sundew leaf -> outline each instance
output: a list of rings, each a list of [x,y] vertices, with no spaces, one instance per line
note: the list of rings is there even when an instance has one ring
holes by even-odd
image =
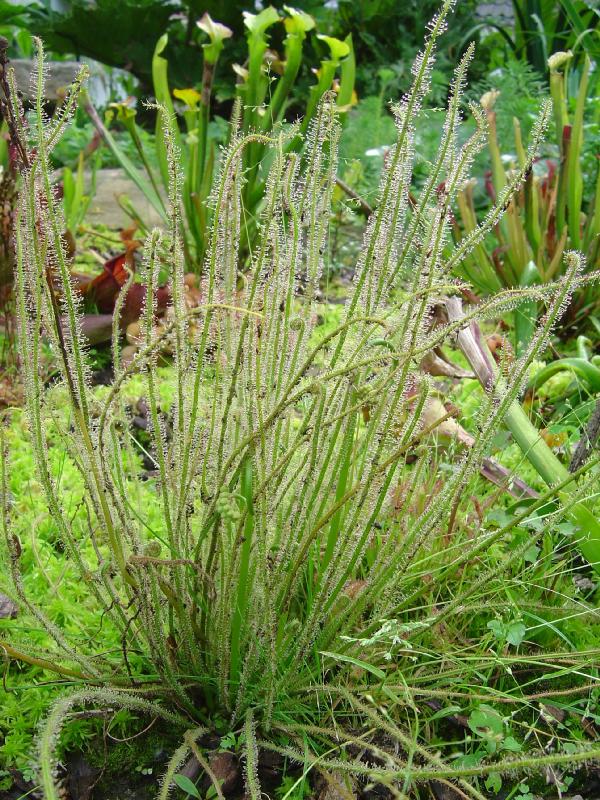
[[[208,203],[213,214],[201,305],[187,312],[186,254],[177,211],[182,193],[176,127],[164,129],[170,188],[169,230],[148,233],[139,282],[144,289],[139,348],[130,369],[139,369],[147,423],[141,445],[153,459],[146,465],[130,440],[130,409],[124,394],[129,372],[122,361],[101,405],[90,391],[91,377],[69,262],[62,248],[62,217],[50,190],[45,146],[64,126],[48,128],[42,113],[42,51],[39,55],[38,150],[21,146],[32,167],[22,172],[23,190],[16,229],[20,351],[26,387],[28,434],[44,499],[43,514],[55,526],[49,545],[62,541],[69,581],[96,610],[99,623],[74,630],[55,590],[33,612],[67,665],[49,663],[57,673],[89,682],[92,688],[60,699],[44,722],[39,751],[43,789],[48,800],[58,800],[54,766],[61,726],[74,705],[122,706],[164,718],[186,731],[164,774],[160,796],[166,797],[173,783],[190,798],[206,794],[180,772],[181,754],[205,734],[227,734],[233,718],[249,795],[259,800],[258,753],[286,737],[286,758],[337,770],[336,752],[355,742],[357,725],[387,732],[398,752],[415,754],[410,780],[459,777],[589,760],[600,754],[592,748],[489,764],[475,774],[454,768],[453,742],[413,741],[410,723],[401,709],[414,706],[415,683],[436,686],[446,673],[432,629],[442,630],[444,663],[458,665],[460,685],[468,692],[473,675],[489,672],[484,610],[501,620],[503,637],[514,620],[515,601],[505,587],[526,585],[533,609],[545,598],[522,566],[522,553],[542,536],[521,532],[522,543],[514,549],[515,527],[573,480],[571,473],[498,531],[473,521],[466,507],[479,466],[498,427],[507,419],[525,455],[543,446],[518,400],[531,361],[544,347],[578,267],[574,262],[525,358],[494,380],[492,359],[480,358],[483,389],[495,390],[476,418],[475,448],[463,457],[448,452],[440,462],[423,426],[425,405],[436,389],[419,369],[421,356],[449,338],[471,336],[469,352],[482,353],[473,318],[513,310],[504,296],[432,330],[431,315],[437,297],[450,307],[447,270],[461,262],[500,219],[501,202],[480,229],[444,255],[452,201],[484,136],[484,128],[459,151],[456,134],[469,54],[457,71],[440,151],[417,201],[412,202],[414,128],[431,79],[435,41],[452,0],[446,0],[412,72],[415,84],[394,110],[399,132],[382,174],[378,205],[369,221],[342,321],[314,347],[309,343],[317,321],[316,306],[326,264],[339,128],[333,94],[314,101],[303,153],[288,149],[296,128],[277,138],[242,132],[239,105],[230,145],[221,155],[217,183]],[[263,209],[256,220],[258,242],[245,275],[244,186],[256,150],[264,150],[270,165]],[[477,758],[498,753],[510,720],[490,706],[469,704]],[[16,465],[5,468],[4,447],[0,446],[1,518],[14,569],[21,556],[21,518],[6,488]],[[253,33],[247,38],[256,55],[244,97],[252,113],[268,88],[261,66],[265,41]],[[548,640],[548,650],[525,658],[538,680],[573,671]],[[389,783],[407,772],[351,758],[345,766],[360,779]],[[51,348],[64,408],[52,409],[41,364],[45,346]],[[57,457],[78,470],[84,509],[73,518],[66,473]],[[165,407],[158,364],[165,342],[173,363],[172,401]],[[157,334],[158,290],[166,260],[169,269],[170,313]],[[326,694],[343,698],[323,735],[308,733],[320,723]],[[46,276],[48,262],[56,268],[66,335]],[[464,624],[473,641],[484,640],[464,669]],[[322,654],[328,675],[316,685],[313,652]],[[369,681],[374,694],[392,700],[381,707],[360,697]],[[101,625],[114,625],[122,647],[107,644]],[[572,590],[552,570],[552,586],[559,597]],[[115,313],[113,352],[119,353],[119,315]],[[594,530],[591,508],[578,524]],[[152,678],[147,700],[135,686]],[[385,683],[392,660],[398,686]],[[547,513],[537,518],[550,528],[556,523]],[[51,443],[46,420],[55,414]],[[29,554],[22,577],[30,583]],[[574,662],[588,664],[587,650]],[[348,473],[339,492],[341,469]]]

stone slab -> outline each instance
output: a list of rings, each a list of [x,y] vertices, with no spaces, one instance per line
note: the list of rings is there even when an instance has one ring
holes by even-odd
[[[116,168],[112,169],[102,169],[97,172],[96,179],[96,192],[90,204],[86,217],[88,222],[95,224],[100,223],[112,228],[123,228],[131,225],[131,219],[119,205],[118,200],[119,195],[126,195],[129,199],[139,215],[149,227],[162,226],[161,218],[136,185],[131,181],[123,170]]]

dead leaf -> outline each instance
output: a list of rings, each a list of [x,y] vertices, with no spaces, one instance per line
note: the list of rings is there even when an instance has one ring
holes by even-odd
[[[543,703],[541,706],[541,717],[548,723],[556,722],[560,723],[564,722],[566,715],[566,711],[548,703]]]
[[[18,607],[14,601],[4,594],[0,592],[0,618],[7,619],[12,619],[16,617],[18,613]]]
[[[540,436],[550,448],[556,449],[564,445],[568,438],[567,432],[563,431],[556,433],[552,432],[547,429],[542,429],[540,432]]]
[[[219,752],[209,758],[209,765],[216,779],[220,782],[221,790],[226,796],[230,794],[240,787],[241,783],[241,771],[239,762],[236,756],[230,752]]]

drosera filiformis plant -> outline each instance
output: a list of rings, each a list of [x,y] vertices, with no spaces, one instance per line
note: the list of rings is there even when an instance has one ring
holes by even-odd
[[[113,341],[114,383],[100,400],[91,390],[85,340],[61,236],[64,225],[49,182],[48,154],[69,123],[83,76],[74,84],[58,118],[46,120],[43,110],[43,53],[38,42],[37,102],[33,124],[26,126],[15,90],[9,108],[21,159],[21,185],[15,237],[20,343],[31,441],[46,506],[68,558],[97,604],[99,617],[118,632],[122,652],[108,655],[71,638],[23,588],[20,570],[23,534],[6,490],[11,462],[2,457],[2,518],[15,595],[56,643],[44,657],[47,669],[85,684],[52,705],[39,736],[38,768],[46,800],[57,800],[55,747],[72,709],[81,706],[120,708],[162,719],[181,732],[181,743],[168,763],[158,795],[163,800],[172,792],[181,765],[192,755],[203,765],[202,737],[224,718],[240,737],[247,793],[255,800],[262,796],[258,772],[261,751],[273,751],[308,768],[384,785],[401,797],[430,780],[453,781],[464,797],[483,798],[478,779],[493,774],[600,758],[600,749],[582,746],[571,752],[496,754],[475,765],[448,763],[405,723],[415,705],[410,684],[402,685],[402,656],[392,663],[386,648],[369,649],[383,631],[396,630],[411,647],[461,613],[516,565],[541,534],[533,529],[515,551],[482,566],[469,583],[454,578],[542,508],[550,528],[593,491],[595,461],[567,479],[576,487],[564,506],[549,503],[565,485],[553,486],[501,528],[481,527],[468,538],[444,538],[467,486],[520,392],[528,370],[581,273],[575,253],[558,283],[497,294],[456,322],[432,328],[433,307],[462,288],[450,278],[452,268],[481,243],[532,164],[551,110],[544,104],[523,168],[514,175],[485,220],[446,257],[452,202],[485,138],[485,117],[473,107],[478,129],[463,145],[457,141],[462,92],[472,47],[457,66],[438,153],[417,200],[409,196],[414,158],[414,124],[429,86],[436,45],[453,3],[445,0],[414,65],[410,90],[394,110],[398,137],[381,179],[377,210],[370,216],[343,320],[314,344],[317,290],[324,266],[339,128],[333,98],[325,95],[309,128],[302,157],[287,147],[298,128],[243,135],[234,126],[211,201],[214,220],[203,270],[204,303],[191,313],[184,306],[184,259],[179,208],[181,185],[171,120],[164,114],[170,179],[168,231],[153,230],[147,238],[140,278],[146,289],[139,350],[127,367],[121,364],[117,305]],[[412,502],[431,466],[422,414],[433,385],[418,369],[422,356],[477,319],[496,316],[533,297],[547,305],[543,326],[522,358],[483,403],[473,447],[455,462],[434,502],[418,510]],[[48,456],[45,428],[53,407],[39,373],[42,339],[50,341],[70,418],[63,447],[80,475],[93,555],[79,547],[82,530],[62,508],[62,488]],[[247,274],[238,275],[244,149],[257,141],[268,150],[270,164],[258,238]],[[157,478],[151,519],[132,439],[122,389],[136,370],[143,378]],[[175,388],[168,415],[161,406],[158,352],[167,339],[172,350]],[[157,337],[155,322],[158,275],[169,271],[170,321]],[[7,655],[34,663],[37,656],[23,642],[2,644]],[[435,575],[435,611],[420,599],[428,591],[423,574]],[[404,488],[391,515],[389,494],[402,478]],[[593,525],[581,534],[600,542]]]

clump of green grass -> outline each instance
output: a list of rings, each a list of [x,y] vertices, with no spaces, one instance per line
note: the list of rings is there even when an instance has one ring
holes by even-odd
[[[49,184],[48,155],[70,120],[80,81],[73,88],[58,119],[47,121],[43,113],[43,56],[39,45],[38,100],[33,128],[25,127],[15,91],[9,111],[21,161],[21,192],[16,224],[17,295],[29,434],[44,504],[69,570],[78,577],[86,601],[120,641],[117,651],[74,636],[68,625],[45,607],[45,591],[27,592],[23,578],[25,537],[9,495],[10,461],[1,460],[2,523],[14,594],[54,643],[42,652],[26,635],[0,643],[6,656],[53,671],[82,687],[54,702],[39,734],[38,771],[46,800],[56,800],[55,755],[57,741],[75,706],[111,707],[164,720],[182,735],[168,764],[157,796],[164,800],[178,782],[180,766],[192,755],[207,770],[202,737],[225,724],[240,743],[247,793],[258,800],[260,755],[265,751],[341,779],[378,783],[402,797],[430,780],[453,781],[465,797],[483,798],[480,781],[499,774],[588,761],[600,752],[583,744],[569,752],[516,751],[503,722],[481,712],[473,721],[475,732],[487,741],[475,764],[443,758],[414,722],[423,675],[438,684],[469,662],[453,629],[469,631],[470,620],[492,608],[502,616],[488,638],[509,643],[522,635],[505,578],[528,581],[531,551],[542,539],[552,559],[562,517],[577,508],[575,539],[592,556],[600,536],[587,502],[594,485],[594,461],[552,486],[531,504],[513,509],[505,522],[455,530],[469,484],[505,418],[518,434],[517,395],[578,277],[580,264],[574,253],[559,283],[495,296],[457,321],[433,328],[433,308],[461,288],[448,275],[484,238],[527,173],[550,110],[545,106],[523,168],[511,180],[487,218],[446,257],[452,204],[485,137],[485,119],[474,109],[479,128],[464,145],[457,142],[462,90],[472,48],[457,67],[438,153],[417,199],[410,197],[416,119],[429,86],[436,44],[453,3],[445,0],[413,69],[413,85],[395,110],[397,137],[382,174],[377,209],[370,217],[343,318],[323,336],[316,336],[318,287],[324,266],[339,132],[334,102],[326,94],[309,128],[302,157],[287,147],[298,130],[242,134],[234,127],[212,200],[214,222],[203,270],[204,304],[189,313],[184,304],[184,261],[179,210],[181,182],[169,115],[164,132],[170,169],[169,230],[154,230],[147,239],[140,278],[147,291],[138,353],[127,367],[121,366],[117,303],[113,341],[114,383],[101,397],[91,391],[87,350],[61,237],[63,223]],[[433,386],[418,368],[423,355],[479,318],[495,316],[534,296],[548,311],[528,350],[505,377],[490,369],[473,448],[451,464],[437,465],[422,414]],[[268,151],[270,167],[258,238],[248,273],[239,275],[245,147],[258,143]],[[142,376],[156,477],[142,471],[123,388],[135,370]],[[70,515],[57,457],[79,474],[84,515]],[[155,333],[158,273],[167,271],[172,301],[167,328]],[[173,353],[173,390],[170,402],[163,393],[157,355],[166,342]],[[44,336],[52,343],[58,377],[51,388],[40,377],[40,357]],[[62,433],[60,456],[47,443],[52,423]],[[543,669],[559,671],[560,657],[547,652]],[[498,662],[472,645],[479,666]],[[519,662],[507,652],[503,666]]]

